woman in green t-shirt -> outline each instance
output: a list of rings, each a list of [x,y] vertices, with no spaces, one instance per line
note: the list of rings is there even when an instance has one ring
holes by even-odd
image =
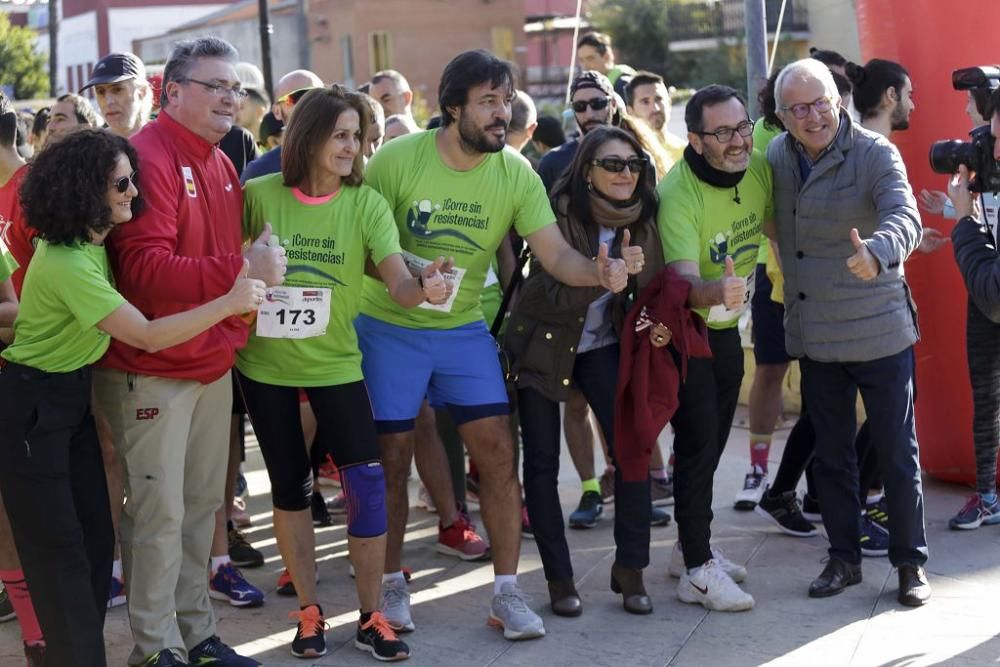
[[[340,473],[348,508],[348,550],[355,572],[361,612],[354,645],[381,660],[405,659],[409,653],[380,612],[380,588],[385,556],[386,534],[385,483],[370,402],[361,369],[361,356],[353,323],[358,314],[366,265],[381,278],[390,297],[403,307],[446,302],[449,290],[439,270],[444,258],[426,265],[419,276],[412,276],[401,255],[397,228],[387,202],[374,190],[362,183],[360,142],[367,132],[369,109],[361,97],[338,85],[308,92],[297,102],[282,145],[282,172],[248,181],[245,192],[244,237],[256,238],[270,226],[272,242],[281,242],[289,258],[284,285],[268,290],[267,301],[258,312],[247,346],[237,354],[238,379],[271,481],[275,533],[280,552],[293,581],[300,608],[291,653],[298,657],[318,657],[326,653],[324,616],[316,594],[315,543],[311,514],[312,470],[299,416],[298,389],[303,388],[319,424],[316,445],[330,452]]]
[[[0,487],[36,612],[47,643],[47,665],[106,665],[102,630],[111,576],[114,538],[102,456],[90,410],[91,365],[103,356],[112,337],[151,352],[184,342],[228,317],[254,310],[264,299],[264,282],[246,278],[246,262],[228,294],[184,313],[150,321],[115,290],[103,241],[116,225],[127,223],[141,204],[136,187],[136,153],[126,140],[107,131],[87,129],[68,134],[39,154],[19,193],[25,217],[39,238],[25,277],[12,345],[1,354],[5,362],[0,374]]]

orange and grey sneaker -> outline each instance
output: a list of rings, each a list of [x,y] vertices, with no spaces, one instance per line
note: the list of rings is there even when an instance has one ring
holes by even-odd
[[[355,647],[360,650],[370,652],[375,659],[381,661],[395,661],[404,660],[410,657],[409,646],[398,638],[381,612],[376,611],[366,614],[362,613],[359,622],[355,640]]]
[[[325,655],[327,651],[325,636],[326,625],[322,610],[318,604],[309,605],[297,612],[290,612],[289,617],[298,621],[297,630],[291,646],[292,655],[299,658],[313,658]]]

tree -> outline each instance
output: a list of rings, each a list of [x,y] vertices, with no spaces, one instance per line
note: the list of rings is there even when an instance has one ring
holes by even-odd
[[[598,29],[610,35],[613,41],[617,61],[661,74],[670,86],[697,88],[712,83],[725,84],[746,93],[746,62],[744,39],[738,35],[724,36],[723,3],[683,0],[598,0],[591,13],[591,22]],[[687,51],[670,51],[669,44],[675,40],[720,38],[720,45],[715,48]],[[779,46],[777,63],[785,62],[792,53],[791,48],[783,44]]]
[[[6,13],[0,12],[0,85],[9,85],[13,87],[15,99],[29,99],[45,95],[48,90],[48,79],[45,56],[35,52],[34,45],[36,34],[28,28],[12,26]]]

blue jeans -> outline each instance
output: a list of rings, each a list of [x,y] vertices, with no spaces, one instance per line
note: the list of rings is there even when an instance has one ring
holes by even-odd
[[[854,444],[856,429],[855,397],[860,390],[871,432],[871,445],[877,452],[883,475],[888,506],[890,541],[889,557],[892,565],[911,564],[922,565],[927,559],[922,487],[914,422],[913,395],[914,355],[911,347],[896,354],[866,362],[819,362],[804,357],[800,362],[803,392],[816,433],[816,449],[813,471],[824,522],[830,542],[829,555],[854,564],[860,563],[860,512],[858,460]]]

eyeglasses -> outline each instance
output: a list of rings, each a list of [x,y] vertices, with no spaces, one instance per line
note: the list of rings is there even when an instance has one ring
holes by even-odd
[[[282,104],[288,103],[292,105],[296,104],[305,94],[316,88],[313,87],[309,87],[305,88],[297,89],[278,98],[276,101],[279,105]]]
[[[238,85],[230,87],[220,84],[207,82],[190,78],[186,78],[181,82],[187,82],[199,84],[216,97],[222,97],[230,94],[238,100],[242,100],[246,98],[248,94],[246,90],[244,90]]]
[[[815,109],[817,113],[821,115],[830,111],[833,107],[832,100],[827,97],[821,97],[810,103],[799,103],[784,107],[781,107],[781,111],[791,111],[792,116],[797,119],[803,119],[807,117],[812,109]]]
[[[595,98],[588,100],[583,100],[572,102],[571,106],[575,113],[584,113],[588,106],[595,111],[605,109],[608,105],[611,98],[603,97],[601,98]]]
[[[638,174],[642,172],[648,164],[648,159],[643,157],[634,157],[626,159],[615,157],[607,157],[609,158],[597,159],[592,160],[591,164],[612,173],[619,173],[628,168],[632,174]]]
[[[132,172],[129,176],[117,179],[114,183],[116,191],[121,194],[125,194],[128,190],[130,185],[137,185],[136,180],[136,173]]]
[[[746,138],[752,135],[754,126],[754,122],[749,120],[741,123],[735,128],[723,128],[709,132],[697,132],[702,136],[713,135],[719,143],[724,144],[730,143],[737,132],[742,137]]]

